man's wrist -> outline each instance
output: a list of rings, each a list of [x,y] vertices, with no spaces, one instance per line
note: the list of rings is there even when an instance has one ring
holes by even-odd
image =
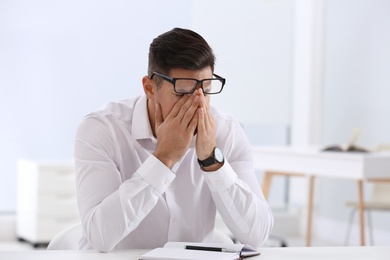
[[[222,152],[218,147],[214,147],[211,156],[203,160],[200,160],[198,157],[198,162],[200,166],[203,171],[214,171],[218,169],[223,166],[224,161],[224,157]]]
[[[217,163],[209,166],[203,167],[201,167],[202,170],[206,172],[213,172],[218,170],[224,165],[224,161],[221,163]]]
[[[155,151],[153,154],[154,156],[170,169],[172,169],[174,165],[175,162],[174,161],[169,159]]]

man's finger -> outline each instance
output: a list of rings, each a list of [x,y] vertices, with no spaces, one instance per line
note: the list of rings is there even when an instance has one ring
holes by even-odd
[[[198,119],[197,125],[198,129],[198,133],[204,133],[205,129],[205,124],[204,122],[205,118],[204,109],[205,108],[201,107],[197,109]]]
[[[161,107],[159,103],[156,103],[155,116],[155,129],[156,129],[162,124],[163,120],[162,114]]]
[[[192,136],[195,132],[198,125],[199,119],[199,111],[198,113],[199,108],[198,108],[192,119],[188,125],[188,128],[187,129]]]
[[[182,106],[185,104],[189,97],[189,95],[185,95],[181,97],[179,101],[176,102],[176,103],[170,112],[167,117],[173,118],[177,116],[182,109]]]
[[[210,121],[210,112],[208,103],[207,103],[204,95],[201,89],[197,90],[200,92],[200,106],[202,109],[203,118],[202,116],[203,129],[206,131],[207,131]]]
[[[178,119],[181,120],[181,124],[187,127],[192,120],[196,113],[196,111],[199,106],[199,96],[194,96],[186,102],[187,103],[183,105],[182,109],[179,113],[178,115]]]

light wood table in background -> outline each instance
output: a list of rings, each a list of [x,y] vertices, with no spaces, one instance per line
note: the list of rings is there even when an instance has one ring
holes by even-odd
[[[323,152],[317,147],[296,147],[286,146],[282,147],[268,146],[253,146],[254,157],[255,161],[255,168],[263,170],[265,172],[263,185],[262,189],[265,197],[268,198],[272,177],[281,175],[290,176],[307,176],[309,180],[308,209],[308,215],[306,235],[306,245],[311,246],[311,237],[312,215],[314,195],[315,177],[322,177],[350,179],[356,181],[358,189],[360,240],[361,245],[365,245],[364,216],[364,199],[363,182],[369,180],[390,181],[390,153],[363,153],[341,152]]]

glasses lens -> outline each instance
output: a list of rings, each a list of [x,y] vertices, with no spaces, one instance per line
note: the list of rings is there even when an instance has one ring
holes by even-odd
[[[175,91],[178,93],[184,94],[193,93],[196,88],[198,83],[196,80],[190,79],[177,79],[175,83]],[[223,84],[220,80],[216,79],[210,79],[208,80],[204,80],[202,85],[203,87],[204,92],[210,94],[215,94],[221,92]]]
[[[213,94],[221,92],[222,88],[222,84],[223,85],[221,81],[217,79],[209,79],[211,80],[207,80],[203,81],[203,89],[205,93]]]
[[[197,84],[197,82],[196,80],[188,79],[177,79],[175,83],[175,88],[176,92],[185,94],[188,93],[192,93],[194,90]]]

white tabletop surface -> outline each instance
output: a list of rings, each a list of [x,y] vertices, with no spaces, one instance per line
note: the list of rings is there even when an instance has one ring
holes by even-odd
[[[248,258],[248,260],[278,260],[282,259],[295,260],[316,259],[347,260],[390,260],[390,246],[385,247],[283,247],[262,248],[257,250],[262,253],[258,256]],[[93,260],[137,260],[143,254],[150,250],[135,250],[121,251],[106,253],[101,253],[94,251],[85,251],[37,250],[35,251],[6,251],[0,252],[0,260],[11,260]]]
[[[281,146],[252,146],[256,168],[269,171],[299,173],[307,174],[326,177],[331,177],[351,179],[386,178],[390,178],[390,152],[384,152],[361,153],[357,152],[322,152],[320,147],[311,146],[305,147]]]

